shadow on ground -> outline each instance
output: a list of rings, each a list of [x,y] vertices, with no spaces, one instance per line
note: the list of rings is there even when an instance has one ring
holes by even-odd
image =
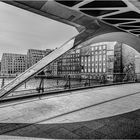
[[[0,135],[17,136],[25,137],[44,138],[65,139],[98,139],[103,138],[101,139],[113,138],[117,138],[136,139],[140,139],[140,110],[137,110],[132,112],[112,117],[96,120],[81,122],[73,123],[45,124],[37,124],[17,123],[0,123]]]

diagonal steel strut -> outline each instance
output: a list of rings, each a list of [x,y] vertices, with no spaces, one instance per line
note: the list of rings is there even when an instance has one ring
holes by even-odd
[[[33,76],[42,70],[49,64],[63,54],[72,48],[73,48],[75,39],[75,37],[72,38],[72,39],[68,41],[63,45],[42,59],[31,67],[24,72],[22,73],[13,80],[8,84],[3,87],[0,91],[0,99],[2,99],[8,95],[13,91],[18,88],[21,84],[28,80]]]

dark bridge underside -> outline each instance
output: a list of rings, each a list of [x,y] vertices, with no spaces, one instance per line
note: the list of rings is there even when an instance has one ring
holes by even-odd
[[[83,0],[69,0],[71,1],[63,0],[58,0],[30,1],[23,1],[20,0],[16,1],[4,1],[4,2],[15,6],[35,13],[55,20],[76,27],[79,32],[83,32],[76,37],[75,41],[75,45],[85,41],[88,38],[102,34],[110,32],[119,32],[117,31],[127,32],[133,35],[135,35],[139,37],[140,31],[140,11],[136,6],[140,5],[140,3],[136,0],[130,1],[132,0],[124,0],[126,1],[119,0],[115,1],[111,0],[87,0],[89,1]]]
[[[99,25],[99,21],[101,22],[105,22],[107,25],[116,27],[117,28],[135,35],[139,36],[140,34],[140,1],[136,0],[115,0],[117,1],[111,0],[87,0],[89,1],[83,0],[68,0],[70,1],[64,0],[58,0],[30,1],[25,1],[20,0],[16,1],[3,1],[7,3],[21,8],[38,14],[58,21],[71,25],[75,27],[81,32],[84,28],[89,29],[95,30],[101,25]]]

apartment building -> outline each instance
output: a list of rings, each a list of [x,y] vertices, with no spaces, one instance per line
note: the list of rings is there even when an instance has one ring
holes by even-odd
[[[3,53],[1,61],[1,71],[2,75],[9,74],[9,75],[12,74],[17,74],[21,73],[25,71],[27,67],[26,63],[27,59],[27,55],[21,54],[5,53]]]
[[[43,50],[29,49],[27,52],[27,68],[31,67],[33,65],[43,58],[44,57],[49,54],[52,50],[49,49]]]

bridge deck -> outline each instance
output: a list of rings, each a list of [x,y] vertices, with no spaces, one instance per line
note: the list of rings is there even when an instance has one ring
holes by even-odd
[[[94,89],[88,89],[80,91],[70,92],[66,94],[49,97],[43,97],[39,99],[33,100],[24,101],[21,103],[14,103],[7,105],[2,105],[0,108],[0,130],[1,138],[7,138],[8,136],[16,138],[17,136],[22,138],[26,137],[47,138],[83,138],[124,138],[132,138],[132,134],[130,137],[131,132],[135,133],[134,138],[140,138],[140,111],[136,111],[136,110],[140,109],[140,84],[139,83],[135,84],[119,85],[114,86],[98,88]],[[136,112],[126,114],[123,113],[132,112],[130,111],[134,111]],[[135,116],[135,120],[133,119]],[[123,114],[124,115],[118,115]],[[107,119],[101,119],[105,118]],[[112,117],[111,116],[116,116]]]

